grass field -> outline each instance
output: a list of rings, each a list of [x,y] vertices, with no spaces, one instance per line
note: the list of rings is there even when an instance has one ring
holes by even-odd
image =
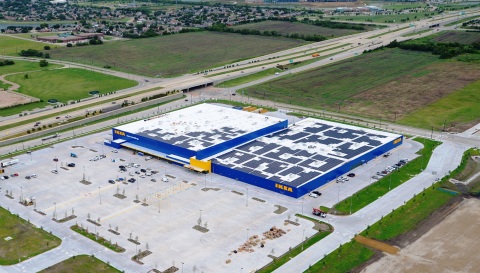
[[[21,39],[8,36],[4,34],[0,34],[0,54],[5,55],[9,55],[18,56],[18,53],[22,50],[30,49],[43,50],[43,49],[46,44],[29,40]]]
[[[47,268],[38,273],[94,273],[117,273],[122,272],[96,258],[91,256],[85,255],[81,255],[77,256],[74,256],[64,261]]]
[[[306,24],[298,22],[276,21],[264,21],[262,22],[254,23],[234,26],[233,29],[250,29],[262,31],[266,30],[271,31],[275,30],[276,31],[283,35],[288,34],[292,34],[296,33],[306,35],[321,35],[327,37],[338,37],[352,34],[362,32],[358,30],[348,29],[336,29],[318,26]],[[376,27],[366,26],[364,27],[368,30],[372,30]]]
[[[271,68],[247,76],[241,77],[223,82],[215,86],[218,86],[216,87],[227,88],[237,86],[246,83],[250,82],[269,76],[273,75],[277,72],[281,72],[281,70],[276,68]]]
[[[62,243],[60,239],[36,227],[1,207],[0,208],[0,239],[2,243],[0,245],[0,265],[8,265],[15,264],[56,247]],[[9,240],[4,239],[9,237],[13,238]]]
[[[61,102],[66,102],[69,100],[76,100],[89,97],[88,91],[98,90],[102,94],[123,89],[130,87],[135,86],[136,82],[129,80],[82,69],[72,68],[67,69],[61,69],[29,73],[29,78],[25,79],[23,74],[18,74],[7,76],[7,79],[20,85],[19,92],[28,95],[39,98],[45,101],[49,99],[56,99]]]
[[[374,252],[370,249],[355,241],[350,242],[345,244],[335,250],[329,254],[324,258],[309,268],[303,273],[342,273],[349,272],[358,266],[367,261],[373,256]]]
[[[14,65],[0,66],[0,75],[3,75],[13,73],[21,72],[38,71],[43,71],[57,68],[62,67],[61,65],[51,64],[50,64],[46,67],[40,67],[38,61],[33,62],[27,61],[22,61],[14,60],[15,64]]]
[[[480,42],[480,34],[477,32],[452,31],[451,31],[443,31],[430,40],[434,42],[447,43],[452,43],[471,44],[475,42]]]
[[[403,14],[381,15],[374,15],[370,16],[366,15],[350,16],[349,15],[345,16],[339,16],[337,15],[333,16],[334,20],[350,20],[360,22],[371,22],[376,23],[374,22],[383,23],[400,23],[408,18],[407,22],[414,22],[414,21],[426,18],[431,18],[430,14],[427,17],[425,12],[416,12],[418,13]],[[433,12],[429,12],[429,14]],[[437,15],[437,13],[434,14]]]
[[[461,131],[474,125],[480,121],[480,112],[479,108],[480,102],[480,93],[477,91],[480,90],[480,80],[479,80],[462,88],[417,111],[407,115],[398,122],[400,123],[422,128],[431,128],[432,126],[437,130],[443,129],[444,122],[447,128],[453,131]]]
[[[269,82],[243,89],[250,96],[286,103],[321,109],[325,106],[328,108],[336,110],[338,106],[353,96],[402,76],[410,74],[414,71],[418,70],[425,66],[437,61],[437,57],[430,54],[399,50],[396,49],[380,51],[373,54],[366,54],[318,69],[312,70],[302,73],[285,76]]]
[[[415,139],[416,141],[420,142],[425,146],[422,150],[418,152],[421,156],[413,160],[401,168],[397,171],[394,171],[379,180],[356,193],[352,196],[345,199],[335,206],[335,209],[346,214],[350,213],[354,213],[375,201],[380,197],[384,195],[393,189],[407,181],[412,177],[416,175],[426,168],[432,154],[433,150],[440,142],[427,139]]]
[[[254,57],[302,45],[307,42],[298,40],[276,37],[246,36],[237,34],[202,32],[163,36],[154,38],[119,41],[106,43],[101,46],[93,46],[55,49],[50,51],[52,58],[70,61],[75,61],[100,66],[111,65],[113,69],[142,75],[153,76],[169,77],[187,73],[196,72],[236,61]]]

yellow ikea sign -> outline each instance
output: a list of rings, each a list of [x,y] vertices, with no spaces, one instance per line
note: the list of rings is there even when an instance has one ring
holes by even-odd
[[[118,130],[114,130],[114,133],[120,135],[124,136],[127,135],[123,132]]]
[[[398,143],[403,139],[399,138],[395,140],[394,140],[393,144],[396,144]]]
[[[292,188],[284,185],[278,184],[276,182],[275,187],[286,191],[293,192]]]

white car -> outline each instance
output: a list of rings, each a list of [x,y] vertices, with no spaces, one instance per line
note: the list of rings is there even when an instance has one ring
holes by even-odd
[[[135,174],[131,172],[129,174],[130,176],[134,176]]]
[[[167,177],[163,177],[162,180],[164,182],[168,182],[169,180]]]
[[[144,160],[148,161],[148,160],[152,159],[152,156],[148,156],[144,158],[146,159]]]
[[[110,152],[117,153],[118,153],[118,150],[113,150]]]
[[[59,171],[55,170],[50,171],[55,174],[58,174],[58,172]]]
[[[147,177],[143,174],[139,176],[142,178],[144,178]]]
[[[308,195],[311,197],[316,198],[318,197],[318,195],[312,192]]]
[[[35,178],[38,176],[35,174],[31,174],[30,177]]]

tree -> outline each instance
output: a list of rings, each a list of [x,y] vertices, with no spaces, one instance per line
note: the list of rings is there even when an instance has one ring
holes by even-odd
[[[44,45],[44,50],[49,50],[52,48],[48,45],[46,45],[45,47]]]
[[[40,60],[39,65],[41,66],[39,67],[44,67],[48,66],[48,61],[46,60]]]

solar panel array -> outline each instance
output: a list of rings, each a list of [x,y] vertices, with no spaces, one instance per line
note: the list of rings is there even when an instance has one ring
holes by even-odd
[[[353,159],[374,149],[393,139],[388,133],[384,135],[380,132],[373,134],[371,130],[365,131],[359,127],[336,125],[332,123],[313,119],[309,119],[298,123],[284,130],[256,139],[212,159],[214,163],[244,172],[252,174],[278,182],[296,187],[330,171]]]
[[[181,135],[177,135],[173,133],[168,132],[164,132],[161,128],[157,128],[149,130],[145,130],[141,132],[137,133],[138,135],[157,140],[177,146],[196,151],[204,149],[209,147],[238,137],[247,133],[247,131],[239,129],[236,129],[232,127],[225,126],[220,128],[209,131],[197,131],[191,132]]]

